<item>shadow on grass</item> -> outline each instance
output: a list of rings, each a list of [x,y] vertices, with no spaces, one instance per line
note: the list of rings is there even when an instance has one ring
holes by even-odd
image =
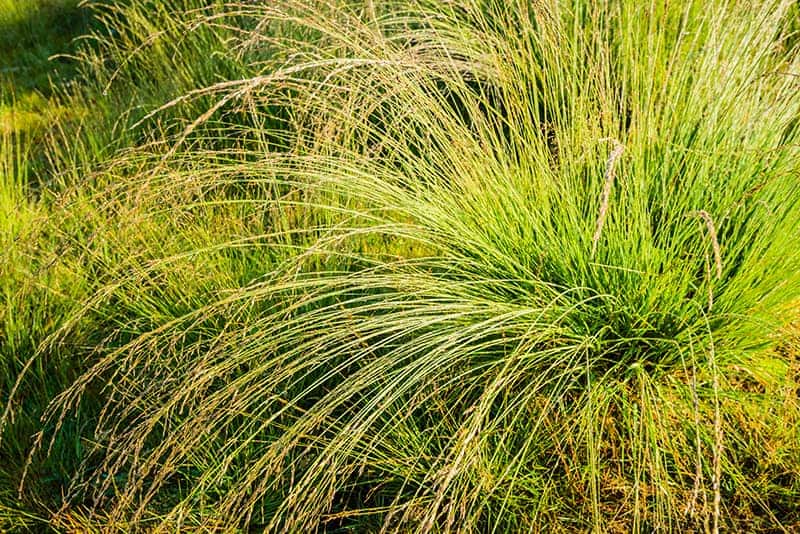
[[[51,91],[50,79],[57,84],[69,80],[74,74],[74,63],[66,57],[52,57],[61,54],[69,54],[75,51],[74,39],[89,30],[91,19],[89,10],[79,4],[79,0],[0,0],[0,85],[4,91],[16,97],[32,92],[38,92],[48,96]]]

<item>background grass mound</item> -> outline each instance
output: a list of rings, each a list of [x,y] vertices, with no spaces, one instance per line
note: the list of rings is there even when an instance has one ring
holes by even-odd
[[[113,37],[85,50],[86,86],[66,100],[123,87],[112,102],[137,101],[120,123],[128,150],[111,153],[104,140],[84,158],[53,148],[59,178],[9,232],[3,346],[8,372],[2,455],[18,465],[1,473],[0,503],[10,525],[45,521],[60,530],[202,530],[457,532],[718,530],[787,531],[800,526],[800,379],[795,322],[800,298],[800,146],[796,7],[783,2],[586,3],[400,0],[393,2],[297,2],[118,6],[102,21]],[[145,72],[173,71],[187,65],[166,93],[151,83]],[[87,124],[107,125],[112,113],[97,113]],[[33,272],[20,268],[22,257],[46,267]],[[24,202],[24,187],[16,186],[13,202]],[[113,68],[90,58],[116,57]]]

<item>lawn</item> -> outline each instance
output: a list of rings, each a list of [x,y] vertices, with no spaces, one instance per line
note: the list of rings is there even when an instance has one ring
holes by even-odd
[[[777,0],[645,3],[635,1],[413,0],[142,1],[0,0],[0,531],[71,532],[795,532],[800,527],[800,9],[796,3]]]

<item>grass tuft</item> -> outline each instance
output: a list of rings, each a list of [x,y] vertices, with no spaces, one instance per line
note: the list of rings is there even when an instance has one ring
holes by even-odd
[[[287,532],[790,531],[800,526],[800,418],[798,349],[793,327],[800,298],[800,147],[796,5],[781,0],[643,4],[639,2],[360,1],[196,2],[95,5],[100,29],[82,52],[85,88],[61,96],[69,103],[97,97],[102,108],[80,119],[101,132],[66,145],[53,135],[51,183],[38,198],[26,190],[25,156],[8,158],[4,205],[25,206],[33,215],[15,221],[1,318],[7,332],[0,345],[6,372],[0,451],[17,466],[0,471],[0,521],[45,521],[64,531],[202,530]]]

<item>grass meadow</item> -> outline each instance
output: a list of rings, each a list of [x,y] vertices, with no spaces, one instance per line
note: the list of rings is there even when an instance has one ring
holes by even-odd
[[[800,3],[786,0],[565,0],[88,0],[0,0],[0,532],[274,532],[278,533],[799,532],[800,514]]]

